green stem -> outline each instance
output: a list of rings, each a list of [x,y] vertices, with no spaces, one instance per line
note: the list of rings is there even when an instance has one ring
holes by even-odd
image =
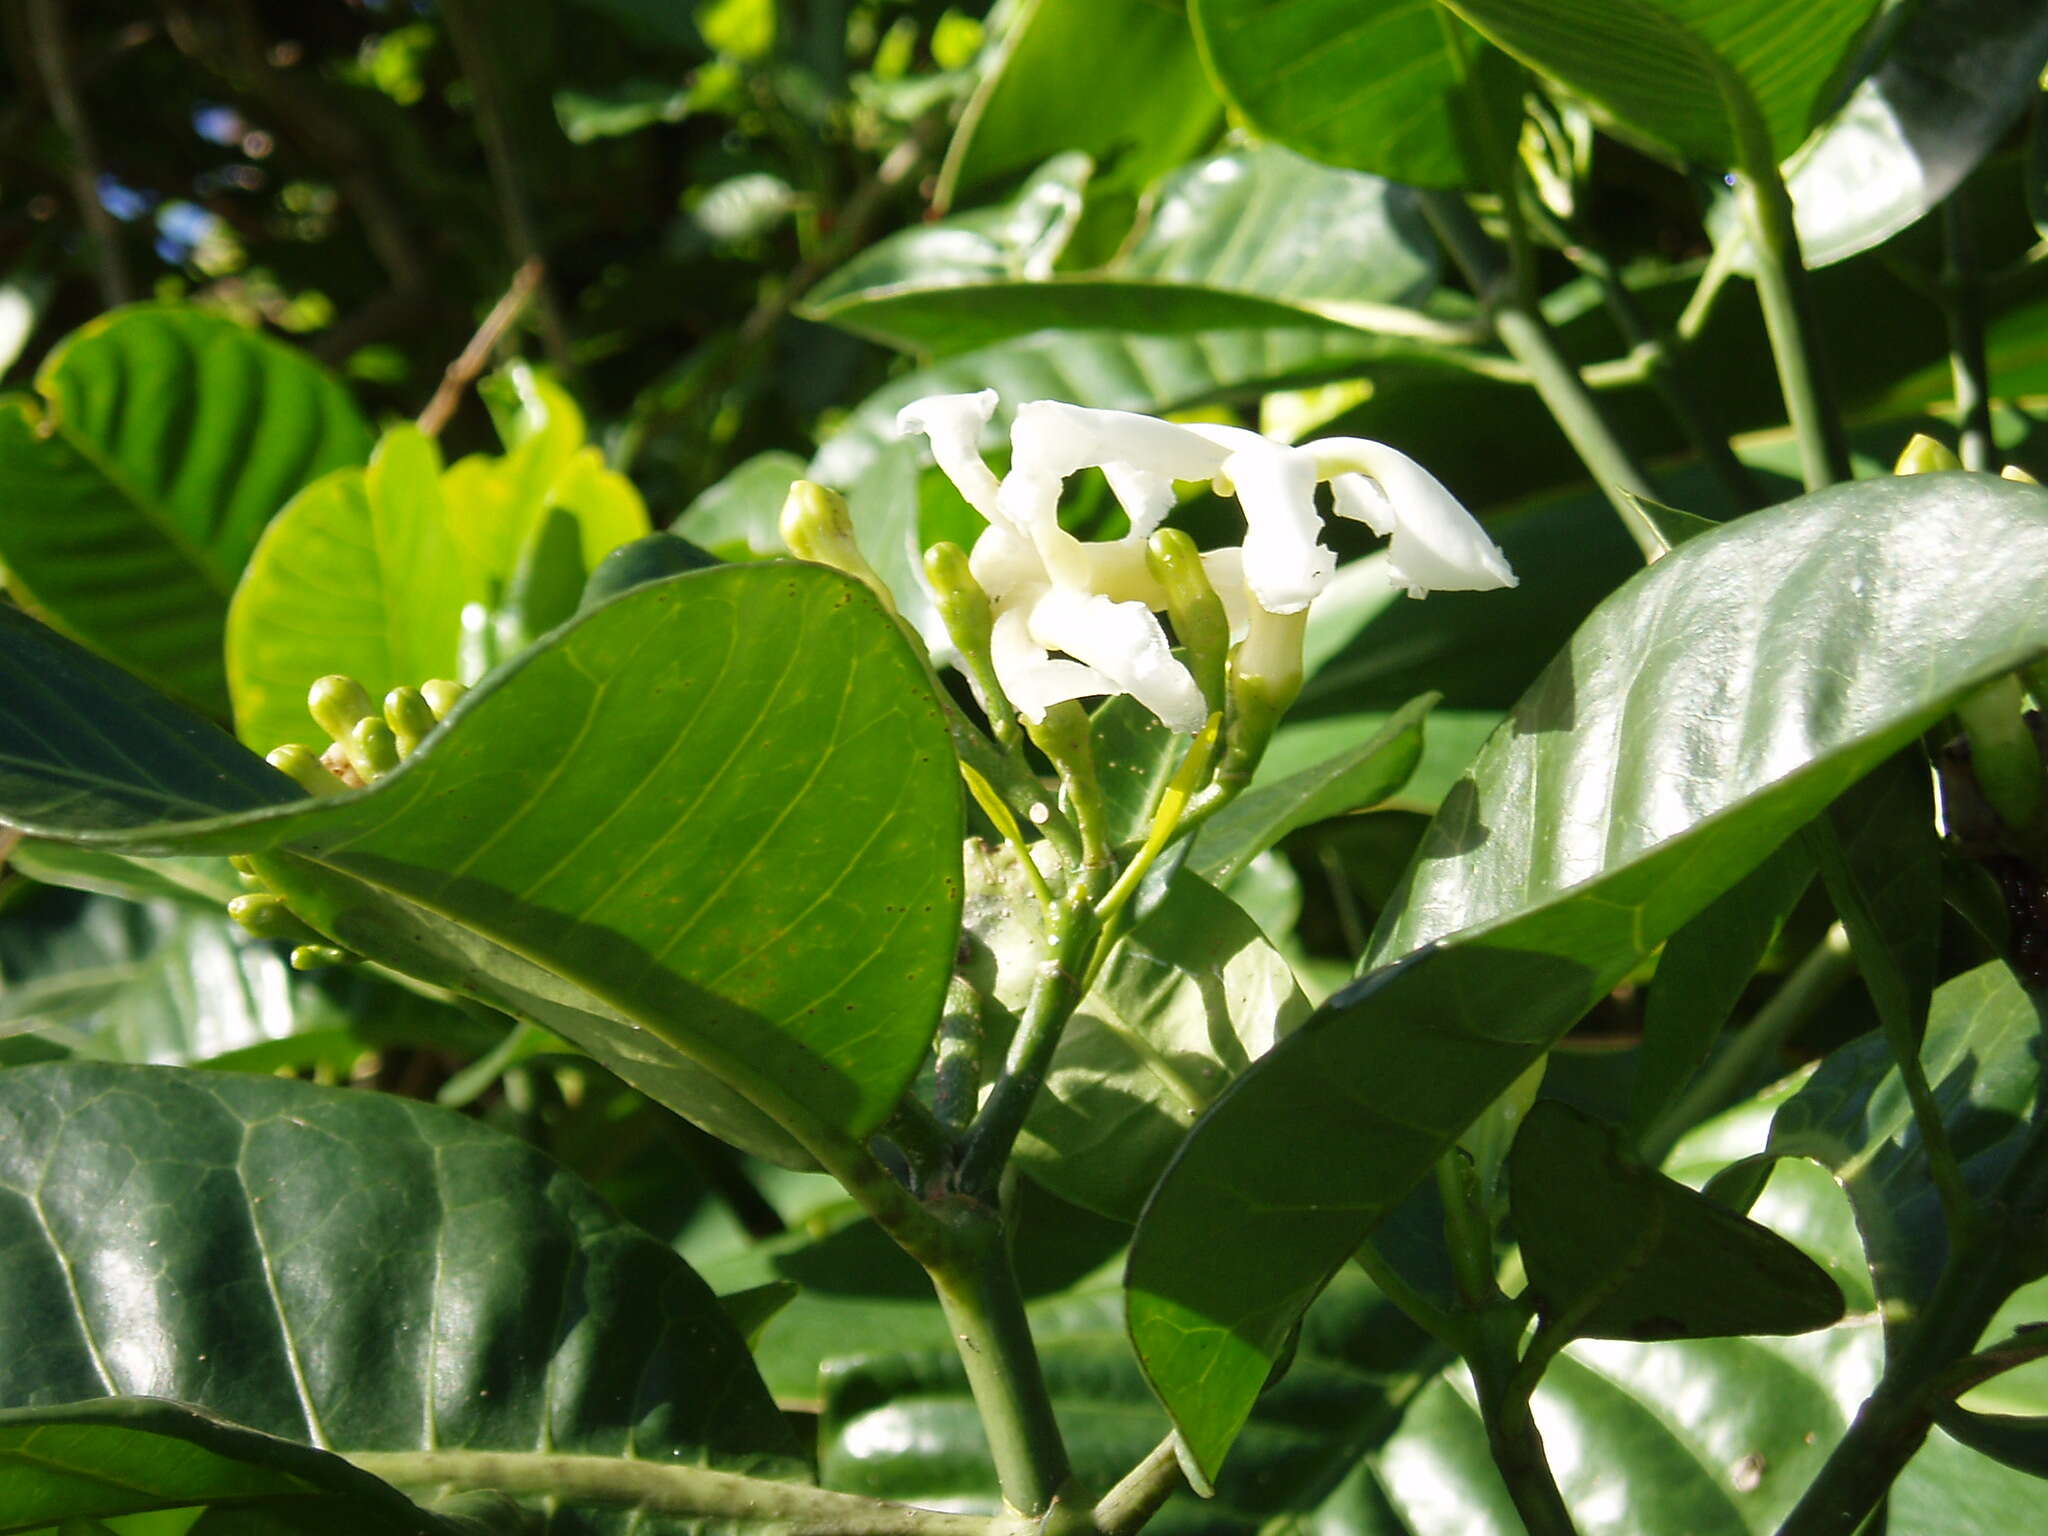
[[[1692,388],[1667,335],[1654,333],[1631,290],[1604,251],[1559,226],[1554,232],[1570,261],[1599,285],[1605,306],[1632,355],[1643,359],[1647,377],[1697,453],[1739,509],[1752,510],[1766,503],[1747,467],[1736,457],[1726,434],[1712,418],[1708,406]]]
[[[1737,198],[1754,257],[1760,301],[1787,410],[1798,444],[1805,487],[1810,491],[1852,478],[1849,450],[1840,415],[1825,376],[1791,202],[1768,137],[1753,110],[1738,105],[1732,113],[1737,124],[1742,160]]]
[[[444,1450],[440,1451],[354,1453],[346,1459],[387,1483],[413,1490],[483,1490],[637,1509],[649,1515],[699,1516],[772,1525],[780,1536],[998,1536],[1021,1531],[1021,1522],[921,1509],[794,1482],[769,1481],[697,1466],[605,1456]]]
[[[1966,470],[1996,472],[1990,397],[1990,377],[1986,345],[1986,297],[1976,235],[1976,225],[1966,183],[1952,194],[1942,208],[1945,251],[1942,291],[1959,434],[1958,454]]]
[[[1435,1165],[1439,1193],[1444,1213],[1445,1233],[1456,1280],[1464,1303],[1474,1312],[1485,1312],[1501,1301],[1495,1270],[1492,1238],[1469,1159],[1455,1145],[1444,1152]]]
[[[1467,1318],[1440,1306],[1411,1284],[1369,1240],[1353,1253],[1353,1260],[1371,1281],[1382,1297],[1438,1342],[1462,1355],[1469,1353],[1473,1342]]]
[[[956,1184],[964,1193],[983,1199],[991,1198],[1023,1122],[1044,1081],[1063,1030],[1083,992],[1080,978],[1096,928],[1086,894],[1077,889],[1057,910],[1047,934],[1048,955],[1041,968],[1023,1016],[1011,1040],[1002,1071],[962,1142]]]
[[[1663,553],[1665,545],[1648,519],[1629,499],[1630,494],[1655,499],[1651,481],[1607,421],[1595,397],[1565,355],[1539,309],[1521,294],[1517,281],[1459,193],[1425,190],[1419,194],[1424,212],[1447,251],[1460,266],[1491,319],[1496,334],[1511,355],[1526,368],[1538,394],[1648,561]]]
[[[1833,925],[1743,1028],[1732,1033],[1722,1051],[1711,1059],[1681,1096],[1643,1132],[1638,1152],[1647,1166],[1660,1166],[1682,1134],[1731,1102],[1760,1065],[1774,1057],[1792,1033],[1837,993],[1854,970],[1853,952],[1841,925]]]
[[[1011,1266],[1001,1221],[990,1207],[964,1198],[951,1206],[952,1252],[928,1269],[966,1373],[1006,1503],[1019,1514],[1041,1518],[1051,1511],[1069,1476],[1068,1461]]]
[[[1481,1369],[1475,1364],[1474,1374],[1479,1396],[1479,1409],[1487,1430],[1489,1450],[1529,1536],[1577,1536],[1577,1530],[1549,1467],[1534,1421],[1529,1397],[1515,1389],[1496,1369]]]
[[[1134,1536],[1181,1485],[1183,1480],[1173,1435],[1169,1434],[1095,1505],[1091,1516],[1096,1530],[1103,1536]]]

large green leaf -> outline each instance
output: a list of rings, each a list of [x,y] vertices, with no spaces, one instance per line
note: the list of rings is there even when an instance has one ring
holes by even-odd
[[[1881,243],[1940,203],[1969,175],[2038,94],[2038,79],[2048,62],[2048,10],[2031,0],[1922,0],[1901,27],[1883,64],[1857,86],[1838,112],[1786,166],[1804,261],[1811,267],[1839,261]]]
[[[1114,168],[1116,182],[1131,193],[1201,149],[1220,127],[1223,106],[1209,89],[1181,8],[1145,0],[1029,0],[1016,12],[994,62],[966,109],[941,171],[938,201],[950,203],[959,192],[1038,165],[1057,153],[1079,150]]]
[[[179,1516],[175,1529],[206,1532],[229,1525],[240,1536],[423,1536],[451,1529],[392,1488],[330,1452],[244,1428],[180,1405],[146,1397],[108,1397],[62,1406],[0,1409],[0,1532],[68,1535],[81,1523],[155,1513]]]
[[[349,1011],[314,977],[290,970],[281,947],[252,939],[224,914],[166,900],[139,904],[109,897],[67,898],[53,893],[30,909],[12,911],[0,929],[0,1035],[32,1031],[80,1055],[130,1062],[192,1064],[295,1038],[311,1060],[338,1047],[350,1059],[365,1047],[352,1030]]]
[[[781,1477],[795,1473],[788,1434],[714,1296],[678,1257],[607,1210],[591,1191],[535,1150],[455,1114],[405,1100],[258,1077],[95,1065],[54,1065],[0,1072],[0,1249],[9,1257],[10,1303],[0,1316],[0,1406],[23,1407],[104,1398],[161,1397],[199,1407],[250,1429],[344,1455],[435,1450],[551,1451],[705,1464]],[[578,1511],[561,1528],[594,1533],[649,1529],[632,1511]],[[0,1493],[34,1471],[0,1461]],[[109,1470],[118,1446],[87,1448]]]
[[[1777,1155],[1810,1157],[1837,1171],[1852,1203],[1888,1329],[1911,1321],[1931,1290],[1947,1253],[1946,1231],[1906,1092],[1881,1039],[1872,1035],[1832,1054],[1774,1115],[1768,1150]],[[1934,995],[1921,1062],[1972,1188],[1982,1190],[2004,1172],[2017,1152],[2039,1085],[2039,1007],[2003,963],[1992,963],[1946,982]]]
[[[0,404],[0,558],[11,586],[61,629],[160,686],[222,718],[228,713],[220,645],[229,596],[268,519],[300,488],[330,469],[362,462],[370,448],[369,430],[341,386],[305,357],[223,317],[181,307],[145,305],[112,312],[76,332],[46,360],[36,379],[41,403],[23,397]]]
[[[325,746],[307,711],[307,690],[316,679],[335,672],[355,677],[379,700],[393,687],[458,676],[463,604],[484,594],[459,557],[442,504],[439,455],[431,441],[406,426],[385,435],[367,471],[340,470],[310,485],[284,508],[260,541],[230,607],[226,640],[229,679],[239,737],[259,751],[310,738]]]
[[[1779,161],[1796,149],[1831,102],[1828,95],[1858,36],[1877,7],[1877,0],[1439,0],[1499,45],[1605,111],[1623,130],[1681,157],[1721,169],[1748,163],[1741,144],[1751,124]]]
[[[1306,1300],[1474,1116],[1645,955],[1863,774],[1939,717],[1960,693],[2048,651],[2048,607],[2030,573],[2048,556],[2048,493],[1960,474],[1871,482],[1810,496],[1686,543],[1604,602],[1523,699],[1445,802],[1368,957],[1376,969],[1238,1079],[1183,1145],[1142,1222],[1129,1273],[1132,1334],[1147,1369],[1203,1466],[1219,1463]],[[1956,603],[1950,572],[1972,571],[1971,602]]]
[[[1398,0],[1193,0],[1189,11],[1208,66],[1221,91],[1257,131],[1327,164],[1352,167],[1413,185],[1439,187],[1484,184],[1485,168],[1465,124],[1469,56],[1480,52],[1479,41],[1434,5]]]
[[[258,850],[305,918],[336,938],[547,1024],[677,1111],[703,1119],[705,1094],[727,1085],[711,1112],[768,1137],[764,1150],[798,1156],[761,1116],[767,1108],[802,1140],[864,1134],[889,1113],[923,1056],[950,970],[959,901],[960,791],[925,666],[863,587],[821,567],[778,563],[723,567],[638,587],[578,618],[474,690],[431,741],[370,789],[312,801],[264,764],[18,617],[0,616],[0,696],[17,729],[0,761],[0,816],[43,833],[112,848],[162,852]],[[102,732],[80,728],[89,710],[107,722]]]
[[[1841,1290],[1813,1261],[1776,1234],[1708,1197],[1634,1161],[1615,1130],[1553,1099],[1531,1108],[1508,1155],[1512,1221],[1538,1314],[1547,1320],[1565,1319],[1581,1337],[1649,1340],[1803,1333],[1830,1326],[1844,1314]]]
[[[1064,181],[1037,179],[1010,205],[904,231],[862,253],[806,295],[804,313],[907,350],[948,357],[1046,328],[1122,328],[1136,333],[1167,334],[1260,327],[1329,328],[1370,313],[1354,306],[1412,303],[1426,294],[1435,280],[1436,252],[1411,191],[1371,176],[1318,166],[1278,147],[1268,146],[1207,158],[1175,170],[1158,189],[1135,237],[1107,264],[1089,271],[1053,271],[1051,258],[1072,222],[1058,219],[1081,195]],[[1418,343],[1433,332],[1417,315]]]

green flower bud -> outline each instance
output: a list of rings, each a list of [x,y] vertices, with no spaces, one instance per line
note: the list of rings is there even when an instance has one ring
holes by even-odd
[[[993,619],[991,602],[971,570],[967,554],[956,544],[942,541],[928,549],[924,558],[925,571],[941,619],[996,736],[1005,749],[1017,746],[1021,740],[1015,710],[994,670],[991,646]]]
[[[291,911],[283,898],[274,894],[260,893],[237,897],[227,903],[227,912],[235,922],[255,937],[270,940],[284,940],[299,944],[324,945],[327,941]]]
[[[797,558],[832,567],[862,581],[874,592],[893,616],[897,611],[891,594],[858,548],[847,504],[840,494],[813,482],[799,480],[792,485],[780,517],[780,530],[785,544]]]
[[[1106,800],[1099,783],[1093,759],[1091,726],[1088,714],[1077,701],[1067,700],[1049,707],[1036,725],[1026,722],[1025,729],[1058,772],[1070,811],[1081,832],[1084,861],[1091,865],[1106,864],[1109,854]]]
[[[314,719],[336,743],[346,743],[357,722],[374,713],[374,706],[363,685],[351,677],[336,674],[322,677],[313,684],[308,696],[308,708]]]
[[[1235,783],[1249,780],[1283,716],[1300,692],[1303,679],[1303,643],[1308,612],[1274,615],[1253,604],[1247,634],[1232,657],[1229,682],[1230,721],[1228,739],[1219,778]]]
[[[420,692],[437,720],[445,720],[450,712],[466,693],[466,687],[461,683],[445,679],[432,679],[423,684]]]
[[[1185,650],[1189,667],[1211,712],[1224,708],[1230,639],[1228,616],[1210,581],[1194,541],[1180,529],[1162,528],[1153,534],[1147,548],[1147,564],[1154,578],[1166,589],[1168,611],[1176,636]]]
[[[321,758],[305,745],[290,744],[280,747],[267,754],[266,760],[270,765],[294,780],[310,795],[321,796],[338,793],[345,787],[324,765]]]
[[[384,700],[384,717],[395,737],[397,749],[401,757],[410,755],[438,723],[438,715],[417,688],[402,687],[391,690]]]
[[[309,971],[355,962],[359,958],[346,950],[327,944],[301,944],[290,952],[289,962],[294,970]]]
[[[1895,465],[1894,474],[1901,475],[1960,470],[1964,467],[1956,454],[1943,444],[1926,434],[1916,433],[1902,451]]]
[[[394,732],[381,716],[370,715],[357,722],[346,744],[350,764],[366,784],[397,766],[401,758]]]

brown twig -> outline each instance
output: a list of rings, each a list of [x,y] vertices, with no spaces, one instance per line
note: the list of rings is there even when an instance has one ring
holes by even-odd
[[[454,413],[462,397],[486,367],[503,336],[540,290],[545,266],[538,257],[529,257],[517,270],[505,293],[500,297],[457,358],[449,364],[436,391],[417,419],[417,428],[428,437],[437,437]]]

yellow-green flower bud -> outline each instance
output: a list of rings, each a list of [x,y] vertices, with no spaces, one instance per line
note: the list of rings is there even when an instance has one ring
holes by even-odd
[[[235,922],[255,937],[270,940],[284,940],[299,944],[326,944],[326,940],[290,910],[283,898],[274,894],[262,893],[236,897],[227,903],[227,912]]]
[[[308,706],[313,718],[335,742],[346,744],[358,721],[375,713],[371,699],[361,683],[346,675],[328,675],[316,681],[309,692]]]
[[[1166,592],[1168,611],[1178,640],[1186,652],[1189,667],[1211,712],[1224,709],[1230,639],[1228,615],[1207,574],[1194,541],[1180,529],[1162,528],[1153,534],[1147,546],[1147,566]]]
[[[358,957],[343,949],[327,944],[300,944],[290,952],[289,962],[294,970],[309,971],[354,962]]]
[[[1907,475],[1943,471],[1957,471],[1963,468],[1961,460],[1946,446],[1927,434],[1916,433],[1902,451],[1895,465],[1894,474]]]
[[[324,766],[322,759],[309,748],[300,744],[287,744],[267,753],[266,762],[291,778],[311,795],[322,796],[340,792],[345,786]]]
[[[397,749],[401,757],[410,755],[438,723],[438,716],[419,689],[399,687],[387,694],[384,703],[384,717],[395,737]]]
[[[423,684],[419,692],[432,711],[437,720],[445,720],[450,712],[467,692],[465,685],[455,681],[444,679],[432,679]]]
[[[1300,692],[1303,680],[1303,647],[1307,610],[1287,615],[1274,615],[1253,603],[1247,634],[1231,658],[1229,682],[1229,726],[1225,754],[1218,779],[1239,786],[1248,782],[1283,716]]]
[[[1017,746],[1021,739],[1015,710],[994,670],[992,655],[993,612],[989,598],[970,568],[969,557],[958,545],[942,541],[927,550],[923,562],[938,612],[997,739],[1006,749]]]
[[[366,784],[397,766],[400,756],[394,732],[381,716],[371,715],[358,721],[350,734],[346,747],[351,765]]]
[[[2001,478],[2013,482],[2038,486],[2041,482],[2033,475],[2018,465],[2008,464],[2001,470]]]
[[[846,501],[837,493],[813,482],[799,480],[792,485],[781,512],[780,531],[785,544],[797,558],[829,566],[861,580],[873,591],[892,615],[897,612],[892,596],[859,549]]]

